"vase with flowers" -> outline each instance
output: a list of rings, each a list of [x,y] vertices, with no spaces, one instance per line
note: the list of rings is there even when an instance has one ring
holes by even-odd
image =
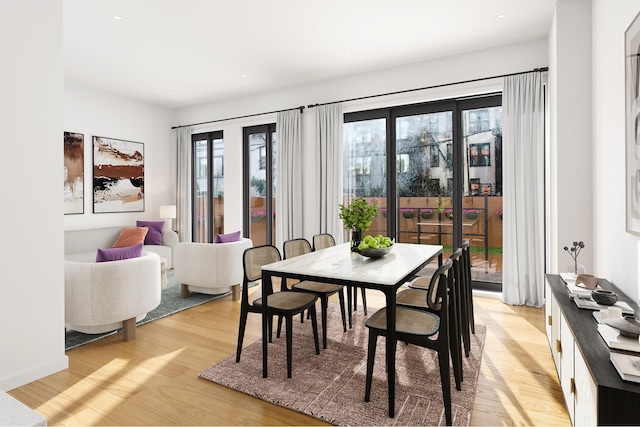
[[[362,198],[354,198],[349,205],[339,204],[340,211],[339,214],[339,218],[343,221],[343,225],[346,230],[351,230],[352,235],[351,250],[355,252],[362,239],[362,234],[368,230],[372,223],[372,219],[380,213],[374,200],[372,205]]]

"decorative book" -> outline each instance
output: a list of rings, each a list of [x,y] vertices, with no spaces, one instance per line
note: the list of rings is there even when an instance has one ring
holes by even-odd
[[[598,332],[609,348],[614,349],[636,352],[640,352],[640,340],[626,337],[620,335],[618,330],[605,324],[598,324],[597,326]]]
[[[611,352],[610,355],[610,360],[620,376],[623,380],[640,383],[640,357],[621,353]]]
[[[573,298],[574,302],[578,308],[585,309],[597,310],[606,309],[611,306],[607,306],[596,303],[593,299],[589,298]],[[617,301],[612,307],[619,307],[622,311],[623,314],[634,314],[633,309],[629,305],[629,304],[623,301]]]

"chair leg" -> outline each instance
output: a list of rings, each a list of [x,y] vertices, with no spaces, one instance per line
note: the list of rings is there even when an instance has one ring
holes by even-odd
[[[441,380],[443,396],[443,400],[445,408],[446,425],[452,425],[451,394],[450,383],[449,358],[448,351],[445,348],[444,351],[438,353]]]
[[[346,318],[345,311],[344,290],[344,288],[338,292],[342,320],[343,328],[343,332],[347,332]]]
[[[239,323],[238,338],[236,356],[236,364],[240,361],[241,354],[243,341],[245,330],[247,318],[247,312],[245,309],[241,309],[240,319]]]
[[[278,316],[278,322],[276,338],[280,338],[281,334],[281,332],[283,316],[279,315],[281,316]],[[269,342],[272,342],[271,337],[270,338]]]
[[[370,399],[373,372],[374,366],[375,356],[377,339],[378,335],[372,329],[369,332],[367,359],[366,382],[365,385],[365,396],[364,401],[369,403]]]
[[[314,337],[314,341],[316,353],[318,355],[320,354],[319,343],[318,331],[317,324],[317,318],[316,314],[315,303],[311,308],[311,315],[312,329]]]
[[[461,336],[459,330],[458,318],[459,310],[457,309],[458,303],[455,293],[451,297],[451,309],[448,311],[449,315],[449,349],[454,372],[454,376],[457,390],[461,390],[462,374],[461,340]]]

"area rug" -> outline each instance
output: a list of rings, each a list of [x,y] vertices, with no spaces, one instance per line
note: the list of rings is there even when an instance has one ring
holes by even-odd
[[[374,368],[371,402],[364,402],[368,331],[364,324],[366,318],[361,311],[354,312],[354,327],[343,333],[337,302],[329,305],[328,336],[328,348],[315,355],[310,322],[293,324],[293,371],[291,380],[286,377],[286,342],[283,335],[269,344],[268,353],[269,377],[262,379],[262,340],[255,342],[243,349],[240,362],[235,364],[235,354],[200,373],[200,377],[266,401],[310,416],[335,425],[445,425],[441,385],[436,352],[398,342],[396,361],[396,391],[395,418],[388,418],[388,397],[384,358],[385,352],[385,339],[379,337]],[[451,382],[453,425],[469,425],[476,388],[486,329],[483,325],[476,324],[476,334],[472,336],[470,357],[463,360],[464,380],[460,391],[456,390],[452,373]]]
[[[225,296],[230,294],[230,292],[214,295],[196,293],[192,293],[188,298],[184,299],[180,297],[180,285],[174,280],[174,270],[171,269],[166,271],[167,277],[167,284],[161,293],[161,301],[159,306],[147,314],[145,318],[137,323],[138,326],[145,324],[158,319]],[[122,328],[114,331],[108,332],[101,334],[86,334],[68,329],[65,334],[65,351],[90,343],[114,334],[122,332]]]

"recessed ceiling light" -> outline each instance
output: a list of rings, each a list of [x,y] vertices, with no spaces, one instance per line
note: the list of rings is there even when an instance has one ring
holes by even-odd
[[[505,14],[501,14],[497,16],[498,19],[502,19],[507,17],[507,15]]]
[[[245,75],[240,76],[243,78],[247,78],[249,76]]]
[[[122,21],[123,19],[123,17],[118,15],[116,15],[112,16],[113,19],[117,21]]]
[[[347,54],[351,54],[354,52],[351,50],[346,50],[345,53]]]

